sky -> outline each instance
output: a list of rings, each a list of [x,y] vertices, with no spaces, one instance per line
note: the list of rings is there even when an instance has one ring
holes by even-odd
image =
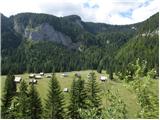
[[[126,24],[130,24],[140,22],[145,20],[151,16],[159,11],[159,0],[0,0],[0,12],[6,16],[8,17],[12,15],[14,15],[18,13],[27,12],[42,13],[51,14],[56,16],[61,17],[69,15],[79,15],[83,21],[92,22],[93,22],[122,25]]]

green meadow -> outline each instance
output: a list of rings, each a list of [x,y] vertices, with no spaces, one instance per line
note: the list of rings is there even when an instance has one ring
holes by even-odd
[[[108,80],[104,82],[103,82],[99,80],[100,76],[108,76],[105,71],[101,71],[103,72],[101,74],[94,71],[96,73],[98,84],[99,82],[99,86],[101,89],[101,95],[102,99],[103,107],[107,107],[108,103],[105,92],[106,93],[108,89],[112,91],[113,92],[117,92],[118,94],[125,103],[127,106],[128,113],[128,117],[126,118],[136,118],[136,116],[135,116],[139,108],[139,106],[137,103],[137,99],[135,94],[132,88],[126,83],[115,78],[115,80],[114,81]],[[73,78],[74,78],[75,74],[75,73],[79,72],[80,73],[82,78],[87,82],[87,76],[91,70],[88,70],[84,71],[75,71],[66,73],[69,75],[67,77],[63,77],[62,74],[63,73],[55,73],[61,87],[62,91],[63,91],[64,88],[68,88],[70,90]],[[39,93],[44,104],[45,97],[46,99],[48,89],[48,85],[49,81],[51,78],[46,78],[48,77],[43,76],[42,79],[38,79],[38,81],[36,85],[34,86],[36,86]],[[158,80],[153,80],[153,85],[149,89],[157,94],[158,94]],[[17,76],[21,76],[28,84],[29,86],[29,75],[30,74],[26,73],[24,74],[14,75]],[[1,76],[1,92],[3,95],[3,89],[6,76]],[[63,92],[65,98],[66,106],[69,100],[69,92]],[[19,83],[18,82],[17,85],[17,89],[19,85]],[[48,74],[50,73],[45,73]]]

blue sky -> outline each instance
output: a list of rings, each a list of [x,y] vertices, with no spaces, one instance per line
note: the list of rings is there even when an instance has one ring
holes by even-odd
[[[73,14],[79,15],[82,19],[83,21],[98,22],[112,24],[120,24],[118,25],[126,24],[130,24],[143,21],[144,20],[148,18],[152,15],[159,11],[159,0],[0,0],[0,12],[7,16],[14,15],[18,13],[25,12],[45,13],[50,14],[57,16],[65,16]]]

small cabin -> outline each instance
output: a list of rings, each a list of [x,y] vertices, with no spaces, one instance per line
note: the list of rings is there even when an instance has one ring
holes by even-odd
[[[68,88],[64,88],[63,91],[64,92],[68,92]]]
[[[102,81],[106,81],[107,79],[107,77],[105,76],[100,76],[100,80]]]
[[[19,82],[23,79],[20,77],[15,77],[14,82],[19,83],[21,83]]]
[[[37,75],[36,74],[35,79],[41,79],[43,77],[39,75]]]
[[[30,79],[29,82],[29,84],[34,83],[32,84],[37,84],[37,80],[35,79]]]
[[[81,74],[79,73],[75,73],[76,78],[77,77],[81,77]]]
[[[35,76],[35,74],[31,74],[30,73],[29,78],[34,78]]]
[[[48,78],[51,78],[53,76],[50,74],[45,76]]]
[[[40,72],[40,75],[43,76],[44,74],[44,72]]]
[[[69,75],[67,73],[63,73],[62,75],[63,77],[67,77]]]

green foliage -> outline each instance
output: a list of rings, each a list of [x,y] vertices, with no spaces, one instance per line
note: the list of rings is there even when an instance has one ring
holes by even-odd
[[[47,98],[45,101],[45,109],[44,118],[57,119],[64,118],[64,98],[58,82],[56,76],[53,74],[49,84],[49,88]]]
[[[145,71],[147,62],[146,61],[142,61],[141,66],[140,63],[139,58],[136,60],[136,64],[134,65],[135,71],[135,76],[136,78],[143,77],[145,75]]]
[[[123,73],[127,66],[131,61],[135,62],[137,58],[144,59],[148,61],[147,65],[147,69],[154,68],[158,71],[158,36],[156,32],[159,23],[157,22],[159,14],[156,14],[146,21],[141,23],[130,25],[120,26],[95,23],[82,22],[80,18],[76,15],[60,18],[50,15],[42,14],[26,13],[22,13],[9,18],[2,16],[2,68],[2,74],[8,74],[11,68],[15,73],[15,74],[19,73],[30,72],[38,72],[43,71],[48,72],[52,72],[54,66],[54,71],[57,72],[91,69],[96,69],[100,73],[102,69],[107,70],[110,74],[111,80],[113,76],[113,72],[117,72],[119,71]],[[24,39],[23,35],[24,29],[17,29],[18,33],[14,30],[14,23],[18,24],[19,28],[33,29],[34,28],[41,24],[46,23],[54,27],[54,29],[69,36],[77,47],[73,50],[70,46],[68,48],[62,45],[47,41],[36,41],[28,40]],[[83,46],[83,50],[79,52],[79,46]],[[147,33],[145,37],[140,34]],[[136,29],[136,31],[132,29],[133,25]],[[78,20],[80,24],[76,24]]]
[[[23,118],[24,119],[28,118],[29,112],[29,103],[28,92],[28,88],[27,90],[28,86],[27,83],[23,80],[22,80],[19,87],[19,91],[17,99],[18,103],[18,105],[16,107],[17,112],[18,116],[18,118]]]
[[[124,102],[117,93],[112,93],[109,89],[107,93],[106,92],[107,96],[107,100],[109,101],[109,106],[104,109],[102,114],[102,118],[115,119],[123,119],[127,118],[127,113],[126,104]]]
[[[84,82],[85,81],[80,78],[82,77],[77,77],[76,79],[75,77],[72,83],[71,91],[69,92],[71,92],[70,95],[70,100],[68,108],[69,113],[68,111],[69,118],[81,118],[80,114],[79,109],[86,109],[87,106],[86,101],[87,95],[85,89]]]
[[[16,85],[14,81],[14,77],[15,78],[12,74],[8,74],[10,75],[7,75],[7,77],[5,81],[5,85],[3,91],[2,98],[1,103],[2,101],[1,106],[2,104],[1,109],[1,117],[6,119],[9,118],[10,118],[10,110],[11,102],[16,92]]]
[[[97,116],[97,113],[98,109],[96,108],[91,108],[89,109],[79,109],[79,112],[81,119],[99,119],[100,117],[101,116]]]
[[[141,109],[138,115],[141,118],[157,118],[158,114],[158,109],[157,96],[149,91],[149,84],[152,84],[151,79],[156,77],[158,73],[159,59],[158,51],[159,47],[158,41],[159,37],[157,33],[159,23],[158,22],[158,18],[159,14],[154,15],[149,19],[141,23],[130,25],[120,26],[82,22],[78,16],[71,16],[60,18],[50,15],[43,14],[23,13],[8,18],[2,15],[2,74],[8,74],[9,71],[14,71],[15,74],[26,72],[39,72],[43,71],[48,72],[71,71],[75,70],[96,69],[100,74],[103,69],[106,70],[109,75],[110,79],[113,79],[113,73],[118,73],[119,77],[127,82],[133,81],[133,87],[137,96]],[[86,92],[84,89],[85,84],[83,80],[75,80],[72,85],[69,112],[70,118],[101,118],[101,105],[100,90],[96,81],[96,77],[94,73],[91,73],[86,88]],[[41,114],[40,99],[34,87],[28,94],[26,82],[22,81],[19,88],[19,93],[14,97],[16,90],[15,84],[13,81],[14,77],[10,75],[7,77],[2,98],[2,118],[28,118],[33,111],[30,107],[34,105],[38,105],[40,114],[30,117],[40,118]],[[36,41],[24,39],[23,34],[24,30],[18,30],[19,34],[14,30],[15,23],[18,23],[22,27],[32,29],[43,23],[47,23],[54,27],[58,31],[69,36],[77,47],[76,49],[68,48],[62,45],[47,41]],[[45,118],[64,118],[63,99],[64,99],[55,76],[54,74],[50,83],[49,90],[45,106]],[[124,112],[126,108],[124,102],[119,98],[115,98],[118,99],[112,102],[110,108],[106,108],[108,118],[125,118]],[[111,98],[118,96],[109,93]],[[136,31],[131,29],[132,25],[136,27]],[[78,46],[82,46],[83,50],[79,51]],[[147,79],[145,83],[143,79],[147,74]],[[86,100],[86,95],[87,93],[88,100]],[[78,20],[80,24],[76,24]]]
[[[157,75],[156,71],[157,70],[153,69],[149,71],[148,70],[147,76],[152,79],[155,79]]]
[[[146,81],[142,80],[139,78],[135,80],[134,80],[132,84],[133,87],[137,96],[138,100],[138,102],[141,107],[140,111],[137,114],[137,116],[141,118],[149,118],[147,119],[152,118],[152,119],[154,118],[158,118],[159,114],[158,110],[159,112],[158,104],[159,106],[158,100],[158,96],[154,94],[154,93],[150,91],[150,86],[152,83],[152,79],[148,78],[147,77]]]
[[[76,89],[76,83],[75,78],[72,83],[70,94],[70,102],[68,108],[68,114],[69,118],[80,118],[78,110],[78,107],[76,99],[77,95],[76,94],[77,91],[75,91]]]
[[[35,84],[31,84],[30,89],[28,94],[29,96],[29,102],[28,100],[29,106],[29,113],[28,117],[32,119],[38,119],[42,117],[42,107],[41,100],[37,91],[34,85]]]
[[[126,71],[122,72],[124,73],[119,72],[117,75],[120,77],[118,78],[125,80],[125,82],[128,82],[132,81],[136,78],[143,77],[147,74],[147,61],[143,60],[142,63],[139,58],[138,58],[135,63],[136,64],[130,63],[128,65]]]
[[[100,73],[102,72],[102,65],[99,65],[97,68],[97,72]]]
[[[158,110],[159,112],[158,104],[159,106],[158,100],[158,96],[154,94],[154,93],[150,91],[150,87],[152,84],[153,79],[151,78],[153,74],[154,76],[155,74],[155,70],[152,69],[152,70],[148,72],[148,76],[147,77],[143,77],[144,69],[146,64],[145,63],[147,62],[143,62],[141,66],[139,63],[139,60],[137,60],[135,67],[136,67],[135,74],[134,82],[133,80],[131,83],[131,85],[135,91],[136,95],[137,95],[138,103],[140,106],[141,107],[139,112],[137,114],[138,117],[141,118],[158,118],[159,113]]]
[[[96,80],[96,77],[94,72],[91,72],[89,75],[88,82],[86,88],[88,99],[88,104],[89,108],[87,109],[91,109],[96,108],[97,111],[96,112],[97,117],[101,115],[101,100],[100,93],[101,91],[98,84]]]
[[[148,62],[146,67],[147,69],[156,68],[154,69],[158,70],[158,60],[159,60],[158,56],[158,52],[157,52],[159,48],[158,47],[158,40],[159,36],[156,34],[152,35],[149,35],[144,37],[140,36],[135,37],[128,42],[120,49],[115,57],[115,58],[118,62],[119,67],[118,68],[119,71],[124,72],[124,71],[129,63],[134,62],[139,58],[140,61],[145,60]]]

